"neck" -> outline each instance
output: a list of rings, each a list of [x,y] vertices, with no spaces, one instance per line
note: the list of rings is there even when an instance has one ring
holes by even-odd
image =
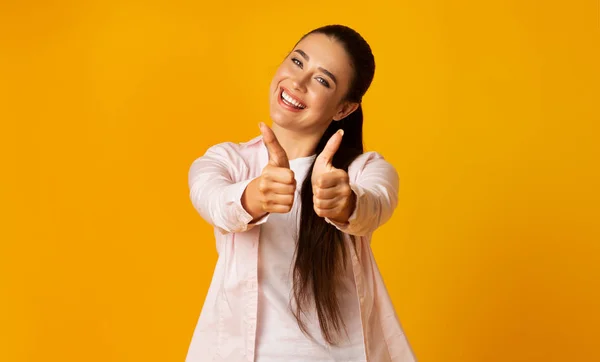
[[[272,125],[272,129],[279,142],[287,154],[289,160],[310,156],[314,154],[318,143],[324,131],[322,132],[315,132],[299,133],[299,132],[283,128],[274,123]]]

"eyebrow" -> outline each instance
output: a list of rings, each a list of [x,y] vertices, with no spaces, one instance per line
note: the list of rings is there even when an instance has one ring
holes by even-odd
[[[329,77],[337,84],[337,81],[335,76],[330,72],[324,68],[320,67],[317,68],[322,71],[324,73]],[[300,49],[295,49],[297,50],[293,51],[299,54],[307,61],[311,60],[310,59],[310,58],[304,51]]]

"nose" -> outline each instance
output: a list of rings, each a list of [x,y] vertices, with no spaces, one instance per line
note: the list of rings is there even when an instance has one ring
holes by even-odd
[[[293,78],[292,83],[294,90],[300,91],[302,92],[306,92],[306,88],[308,80],[310,79],[310,75],[306,72],[302,72],[301,74],[298,74]]]

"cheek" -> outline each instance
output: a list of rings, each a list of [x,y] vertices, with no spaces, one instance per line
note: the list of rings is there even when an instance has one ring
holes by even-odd
[[[273,77],[271,83],[271,91],[274,92],[277,88],[280,82],[287,77],[287,75],[286,70],[282,68],[284,67],[279,67]]]
[[[292,73],[291,72],[289,68],[284,66],[281,66],[277,71],[275,77],[279,79],[280,80],[282,80],[290,77]]]
[[[316,88],[313,92],[313,106],[317,109],[322,113],[326,114],[335,113],[337,102],[337,97],[333,94],[325,89]],[[317,87],[322,87],[321,85],[317,85]]]

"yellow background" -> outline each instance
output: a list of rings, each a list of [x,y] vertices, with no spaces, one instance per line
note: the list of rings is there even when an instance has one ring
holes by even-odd
[[[402,198],[393,219],[376,233],[373,249],[402,323],[419,361],[451,362],[600,361],[600,271],[599,82],[599,13],[597,1],[550,2],[546,1],[303,1],[299,2],[99,1],[0,1],[0,361],[183,361],[212,275],[216,254],[212,231],[193,208],[188,198],[187,171],[192,161],[216,142],[248,140],[258,134],[257,122],[268,121],[268,85],[279,62],[303,33],[326,23],[344,23],[360,31],[371,44],[378,64],[374,81],[364,100],[366,148],[379,151],[399,169]]]

